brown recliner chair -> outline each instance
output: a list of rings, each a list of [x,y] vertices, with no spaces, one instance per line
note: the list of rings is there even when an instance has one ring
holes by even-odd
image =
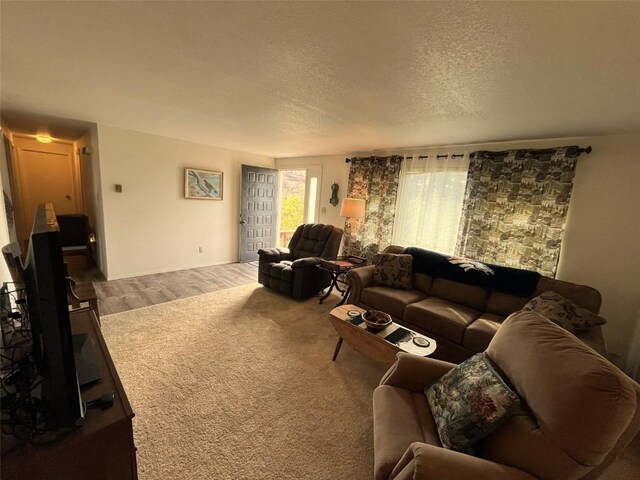
[[[475,456],[442,448],[423,389],[455,366],[447,362],[400,353],[374,393],[375,480],[441,479],[453,480],[502,479],[542,479],[549,480],[598,478],[619,452],[631,442],[640,429],[640,386],[601,356],[555,324],[533,312],[518,312],[506,320],[485,352],[507,378],[522,399],[524,407],[488,436],[475,444]]]
[[[263,285],[297,299],[309,298],[330,285],[331,279],[328,273],[315,267],[319,264],[319,259],[336,259],[343,233],[342,229],[331,225],[315,224],[305,224],[298,227],[294,233],[287,248],[278,248],[262,249],[258,251],[259,258],[258,281]]]

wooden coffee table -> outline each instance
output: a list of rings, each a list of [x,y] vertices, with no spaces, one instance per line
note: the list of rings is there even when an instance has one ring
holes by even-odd
[[[393,365],[397,353],[402,351],[421,356],[428,356],[434,353],[437,347],[435,340],[409,329],[394,322],[380,332],[374,332],[369,330],[361,318],[352,319],[348,314],[351,309],[363,313],[365,309],[348,304],[334,308],[330,313],[330,319],[332,324],[339,336],[333,356],[335,362],[344,339],[356,351],[374,360]],[[414,342],[413,338],[421,338],[429,342],[426,347],[417,346]]]

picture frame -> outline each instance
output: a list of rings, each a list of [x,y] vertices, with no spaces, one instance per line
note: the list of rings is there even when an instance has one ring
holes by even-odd
[[[206,170],[186,167],[184,175],[185,189],[185,199],[223,200],[223,172]]]

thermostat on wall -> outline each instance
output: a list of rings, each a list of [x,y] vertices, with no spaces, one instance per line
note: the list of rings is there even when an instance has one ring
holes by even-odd
[[[123,189],[122,191],[122,185],[120,184],[115,184],[115,191],[119,193],[122,193]]]

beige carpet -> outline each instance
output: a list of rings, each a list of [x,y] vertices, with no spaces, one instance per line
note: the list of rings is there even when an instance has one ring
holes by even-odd
[[[252,284],[103,317],[102,329],[117,368],[135,412],[134,432],[138,453],[139,478],[143,480],[190,479],[372,479],[372,429],[371,394],[386,368],[364,358],[344,345],[337,362],[331,361],[336,335],[328,320],[328,313],[338,298],[332,296],[325,305],[318,305],[317,299],[297,302]],[[602,478],[608,480],[638,479],[640,469],[640,436],[610,468]]]
[[[320,306],[315,299],[299,303],[253,284],[103,317],[102,328],[112,356],[135,412],[134,432],[138,453],[139,476],[141,480],[189,479],[371,479],[373,470],[371,394],[386,368],[364,358],[345,345],[336,363],[331,358],[337,337],[327,316],[337,299],[333,297]]]

